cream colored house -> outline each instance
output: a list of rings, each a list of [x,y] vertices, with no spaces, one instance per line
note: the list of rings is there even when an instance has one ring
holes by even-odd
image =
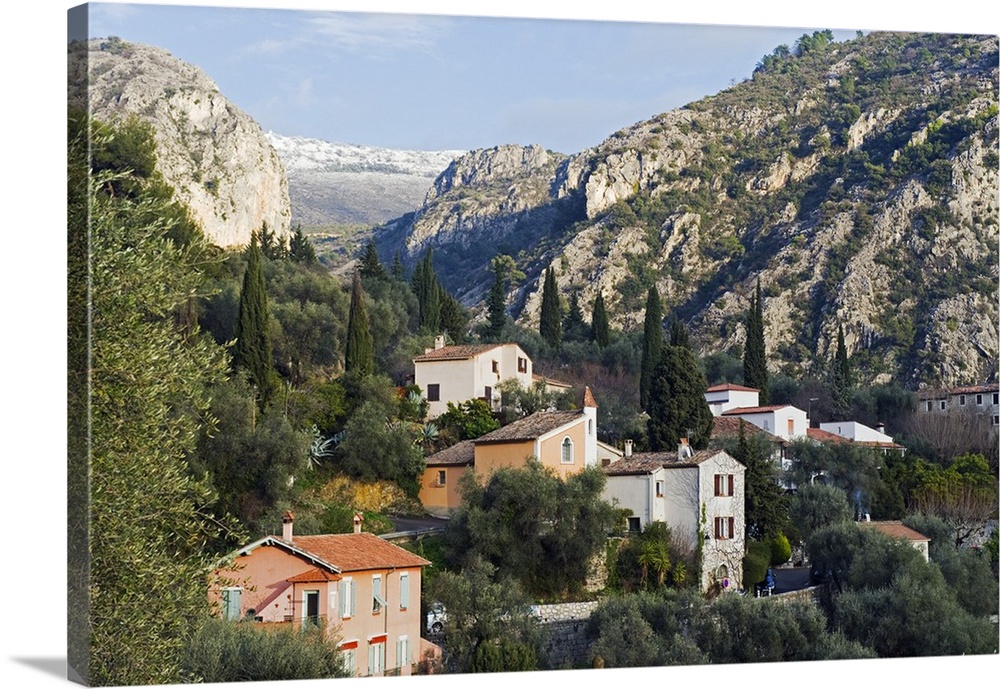
[[[926,561],[929,561],[929,544],[931,539],[923,534],[912,529],[904,525],[899,521],[862,521],[858,523],[860,527],[875,529],[885,534],[891,538],[905,541],[911,544],[917,551],[921,553]]]
[[[748,407],[738,407],[722,412],[722,417],[735,417],[740,418],[783,440],[788,441],[806,437],[809,426],[809,420],[806,412],[791,405],[790,404]]]
[[[435,418],[446,412],[448,403],[458,404],[473,399],[484,399],[495,412],[500,406],[499,383],[515,378],[526,390],[532,386],[532,361],[517,343],[460,345],[445,345],[443,336],[437,336],[434,348],[414,358],[414,382],[420,389],[428,405],[428,418]]]
[[[456,483],[465,472],[473,470],[484,477],[499,467],[522,467],[533,457],[562,478],[599,463],[597,432],[597,404],[588,386],[584,392],[582,408],[578,410],[537,412],[473,440],[465,441],[428,457],[421,482],[420,499],[425,508],[433,514],[443,515],[459,506],[460,498]]]
[[[759,389],[728,383],[711,386],[707,389],[704,396],[714,416],[718,417],[724,412],[741,407],[755,407],[759,405]]]
[[[637,532],[653,522],[666,522],[674,536],[685,540],[694,552],[701,543],[702,565],[701,590],[738,590],[742,582],[742,562],[745,552],[745,467],[726,452],[719,449],[692,451],[685,441],[676,452],[639,453],[626,456],[602,469],[607,477],[604,499],[618,507],[630,509],[629,529]]]

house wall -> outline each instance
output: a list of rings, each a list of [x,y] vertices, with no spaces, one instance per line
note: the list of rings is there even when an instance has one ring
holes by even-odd
[[[700,489],[697,467],[678,467],[664,470],[665,493],[664,510],[665,519],[676,539],[685,539],[693,549],[697,546],[698,531],[700,518]]]
[[[422,475],[419,496],[420,501],[428,511],[437,516],[444,516],[449,510],[457,508],[460,503],[460,497],[458,485],[460,479],[471,467],[464,465],[449,465],[445,466],[427,466]],[[445,472],[445,480],[444,485],[439,485],[438,478],[440,470]]]
[[[404,636],[409,642],[411,663],[419,660],[421,622],[420,611],[421,567],[342,572],[340,582],[316,582],[289,584],[286,580],[316,567],[307,559],[274,546],[264,545],[253,550],[250,554],[237,557],[233,567],[218,573],[230,580],[226,584],[241,587],[241,618],[252,607],[264,622],[283,622],[290,617],[293,624],[301,624],[305,618],[305,595],[307,591],[319,591],[319,614],[331,630],[340,644],[358,644],[354,650],[356,673],[360,676],[368,675],[368,653],[371,639],[378,635],[385,635],[385,669],[392,670],[401,666],[396,643]],[[352,616],[341,619],[339,597],[346,581],[353,581],[357,588],[355,594],[356,608]],[[372,611],[373,593],[373,577],[376,573],[382,576],[382,596],[389,604],[376,614]],[[404,572],[409,576],[409,606],[405,609],[400,608],[400,575]],[[221,598],[220,587],[214,585],[209,594],[210,602],[218,602]],[[401,674],[411,674],[411,667],[407,664],[400,669]]]
[[[482,388],[476,394],[476,363],[474,359],[435,361],[419,362],[415,364],[414,384],[418,385],[425,400],[427,396],[427,385],[435,383],[439,385],[439,401],[428,401],[428,418],[436,418],[447,411],[447,403],[450,401],[457,404],[482,395]]]
[[[806,412],[797,408],[789,406],[770,412],[739,414],[738,417],[784,440],[790,440],[805,437],[807,433],[808,421]],[[789,433],[788,420],[792,420],[792,429]]]
[[[602,496],[604,500],[622,508],[630,509],[634,517],[639,517],[641,526],[644,530],[651,522],[667,522],[666,470],[661,468],[650,474],[614,476],[608,476]],[[663,481],[664,496],[656,497],[656,481]]]
[[[581,417],[580,421],[571,426],[541,437],[538,443],[538,458],[542,464],[553,469],[562,478],[582,470],[586,466],[588,443],[593,445],[593,452],[596,462],[596,437],[592,439],[587,437],[587,430],[586,417]],[[568,436],[573,444],[573,463],[565,463],[561,462],[562,442]]]
[[[820,429],[836,435],[856,441],[863,442],[876,442],[889,443],[893,442],[893,438],[885,433],[882,433],[863,424],[852,421],[847,421],[843,422],[836,422],[822,423],[819,425]]]
[[[529,440],[521,442],[475,444],[475,466],[477,474],[484,477],[497,468],[502,467],[523,467],[529,458],[536,456],[536,449],[534,441]]]
[[[759,406],[759,392],[753,391],[727,390],[705,392],[705,398],[714,416],[718,416],[728,410],[741,407],[755,407]]]
[[[699,489],[704,510],[705,522],[702,527],[704,536],[702,546],[702,590],[707,590],[715,586],[731,589],[742,588],[742,562],[745,552],[745,467],[726,453],[719,453],[711,459],[701,463],[698,469]],[[716,517],[727,518],[732,516],[734,525],[732,538],[720,539],[715,538],[714,526]],[[734,476],[733,496],[715,496],[715,478],[717,474]],[[724,587],[720,571],[720,565],[725,565],[729,586]]]
[[[512,343],[504,344],[500,349],[500,359],[502,380],[517,379],[524,389],[528,389],[532,386],[533,365],[531,360],[523,350],[517,345]],[[526,371],[520,373],[517,368],[517,361],[519,357],[526,360]],[[495,355],[497,352],[490,352]]]

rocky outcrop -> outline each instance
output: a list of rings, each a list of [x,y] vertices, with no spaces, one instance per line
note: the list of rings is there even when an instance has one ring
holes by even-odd
[[[92,115],[102,121],[118,121],[134,116],[153,125],[157,147],[157,169],[174,189],[177,197],[187,205],[210,241],[222,247],[246,245],[252,233],[265,225],[280,237],[289,235],[291,214],[287,181],[283,165],[256,122],[219,92],[217,85],[197,67],[181,61],[161,48],[112,39],[97,39],[71,45],[70,99],[88,103]],[[72,51],[77,51],[75,75]]]
[[[597,146],[565,159],[536,148],[501,147],[464,157],[438,179],[423,208],[378,232],[385,255],[402,245],[412,260],[433,246],[445,285],[475,309],[488,284],[487,261],[496,253],[509,253],[526,276],[507,297],[513,313],[525,326],[537,324],[544,269],[554,267],[563,299],[576,292],[586,315],[598,292],[604,294],[614,326],[629,329],[642,324],[645,292],[656,284],[668,312],[684,319],[702,353],[739,349],[745,336],[741,322],[751,293],[760,279],[771,369],[793,375],[825,371],[840,325],[860,371],[869,381],[896,381],[907,385],[971,383],[997,374],[998,362],[998,109],[997,36],[874,34],[775,60],[746,81],[707,99],[619,130]]]

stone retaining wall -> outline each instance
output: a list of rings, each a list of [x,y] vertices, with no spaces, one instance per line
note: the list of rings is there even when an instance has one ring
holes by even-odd
[[[558,669],[590,666],[590,642],[586,637],[587,622],[591,614],[599,604],[598,600],[585,602],[565,603],[538,606],[539,617],[546,635],[545,649],[550,667]]]

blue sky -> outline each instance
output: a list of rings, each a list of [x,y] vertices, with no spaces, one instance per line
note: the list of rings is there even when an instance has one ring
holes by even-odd
[[[117,35],[127,40],[156,45],[202,68],[231,100],[257,120],[265,130],[342,142],[412,149],[473,149],[507,143],[536,144],[570,154],[597,144],[619,128],[712,94],[750,75],[757,61],[781,43],[791,45],[804,31],[837,26],[777,28],[651,22],[456,16],[246,8],[100,4],[91,4],[91,37]],[[853,37],[857,25],[834,31],[839,40]],[[346,3],[326,2],[318,7],[340,7]]]

